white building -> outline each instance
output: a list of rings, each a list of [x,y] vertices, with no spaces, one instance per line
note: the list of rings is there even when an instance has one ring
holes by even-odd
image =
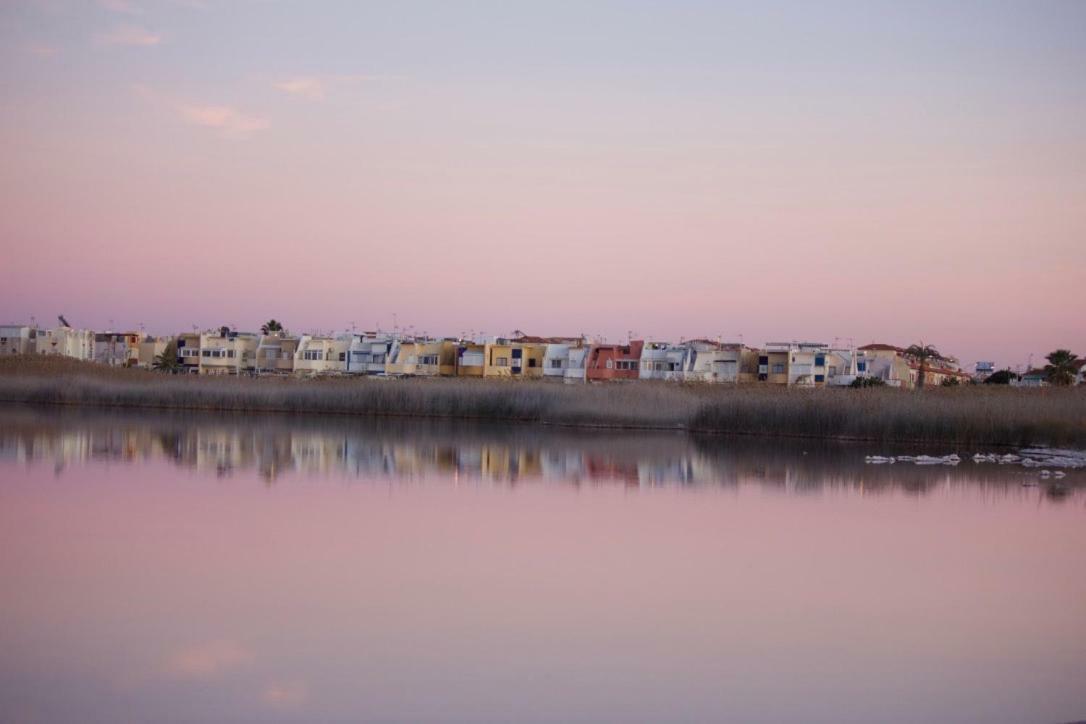
[[[563,379],[565,383],[584,383],[586,380],[586,364],[590,348],[586,343],[584,346],[569,348],[566,366],[564,370]]]
[[[639,380],[666,380],[675,381],[683,379],[688,355],[691,349],[684,345],[673,345],[668,343],[646,342],[642,349],[640,360]]]
[[[351,335],[347,359],[346,372],[354,374],[384,375],[385,367],[396,340],[393,336],[374,332],[366,332]]]
[[[96,343],[96,334],[89,330],[77,330],[70,327],[58,327],[47,330],[37,330],[35,345],[36,354],[63,356],[86,361],[95,359]],[[127,347],[122,344],[122,360],[127,358]]]
[[[755,352],[746,348],[741,344],[733,343],[722,344],[706,340],[692,340],[686,344],[689,350],[684,378],[688,381],[735,384],[741,380],[745,356],[753,366],[756,360]],[[753,367],[749,372],[753,375]]]
[[[256,367],[256,355],[261,336],[253,333],[234,332],[224,328],[215,332],[208,332],[200,334],[199,355],[199,374],[238,374],[254,371]]]
[[[2,325],[0,329],[0,356],[6,356],[16,354],[30,354],[35,352],[36,339],[39,329],[24,325]]]

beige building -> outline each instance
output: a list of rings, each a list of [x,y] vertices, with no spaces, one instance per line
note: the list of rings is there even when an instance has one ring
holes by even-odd
[[[281,333],[260,336],[255,356],[255,371],[259,374],[291,374],[294,370],[295,358],[300,342],[299,338],[287,336]]]
[[[181,366],[183,372],[195,374],[199,372],[200,362],[200,344],[202,335],[193,331],[192,333],[182,333],[177,336],[177,350],[178,360]]]
[[[458,344],[452,340],[414,340],[394,342],[386,366],[386,374],[393,376],[419,376],[432,377],[457,375]]]
[[[138,365],[140,368],[149,369],[153,368],[156,358],[163,354],[173,339],[172,337],[155,337],[147,334],[140,342],[139,347]]]
[[[343,373],[347,370],[351,340],[350,336],[336,338],[307,335],[302,335],[294,355],[294,373],[304,375],[313,375]]]
[[[214,332],[206,332],[200,335],[199,373],[206,375],[235,375],[255,370],[256,352],[260,338],[257,334],[236,332],[225,329]]]

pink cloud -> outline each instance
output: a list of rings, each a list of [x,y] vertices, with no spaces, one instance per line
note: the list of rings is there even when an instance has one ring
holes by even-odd
[[[261,693],[261,698],[264,703],[273,707],[284,707],[300,705],[308,699],[308,688],[303,682],[297,681],[271,682]]]
[[[275,87],[291,95],[307,98],[313,100],[322,100],[325,95],[325,84],[321,79],[314,77],[296,77],[276,83]]]
[[[254,131],[262,130],[269,127],[270,123],[267,119],[249,115],[227,106],[199,105],[184,104],[178,107],[182,115],[189,123],[204,127],[218,129],[230,135],[243,136]]]
[[[124,25],[116,28],[108,34],[100,36],[99,40],[102,44],[111,45],[143,47],[154,46],[161,42],[161,35],[135,25]]]
[[[238,642],[230,640],[216,640],[177,650],[167,657],[163,666],[163,672],[171,677],[204,679],[213,677],[238,668],[248,663],[253,658],[252,653]]]

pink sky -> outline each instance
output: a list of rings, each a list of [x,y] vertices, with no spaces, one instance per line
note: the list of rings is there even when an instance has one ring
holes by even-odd
[[[0,8],[0,243],[9,272],[0,291],[0,322],[51,322],[61,312],[76,326],[148,329],[159,333],[230,324],[251,330],[271,316],[297,331],[406,326],[433,334],[504,333],[636,335],[659,339],[717,335],[753,344],[782,339],[929,342],[963,359],[1018,364],[1061,345],[1086,354],[1079,290],[1086,277],[1086,104],[1079,75],[1086,62],[1082,5],[1067,4],[898,8],[832,4],[813,17],[809,10],[725,10],[709,4],[526,8],[338,5],[318,14],[294,3],[38,2]]]

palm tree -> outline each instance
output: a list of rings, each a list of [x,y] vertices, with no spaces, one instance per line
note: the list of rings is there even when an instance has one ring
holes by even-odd
[[[925,345],[921,342],[920,344],[914,344],[908,347],[905,351],[905,355],[914,358],[917,362],[919,366],[917,380],[917,386],[919,390],[924,388],[926,373],[926,367],[928,360],[935,359],[943,359],[941,353],[934,347],[930,345]]]
[[[171,340],[167,345],[162,353],[155,356],[152,365],[153,369],[163,372],[172,373],[179,369],[181,365],[177,355],[177,345],[176,340]]]
[[[1079,358],[1068,350],[1064,349],[1058,349],[1045,356],[1049,363],[1043,368],[1049,383],[1058,386],[1068,386],[1073,384],[1080,364]]]
[[[273,333],[282,332],[283,330],[281,323],[274,319],[271,319],[262,325],[261,330],[264,335],[268,335]]]

